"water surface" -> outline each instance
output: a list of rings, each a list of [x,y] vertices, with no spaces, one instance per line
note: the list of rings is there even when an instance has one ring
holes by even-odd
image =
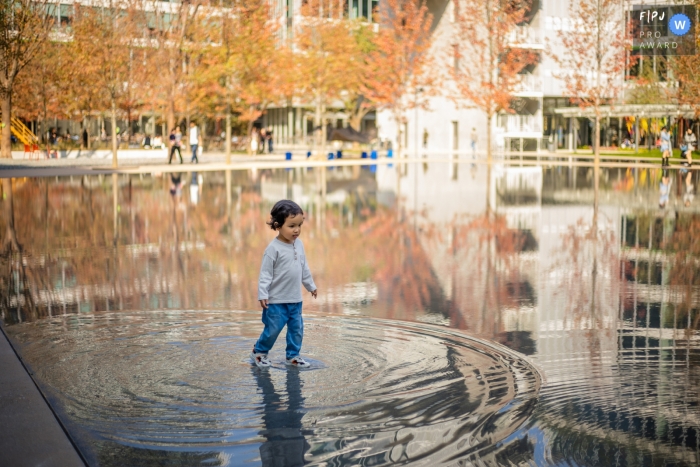
[[[603,169],[600,191],[593,191],[592,168],[563,166],[546,167],[427,163],[407,166],[220,173],[15,180],[4,187],[2,226],[5,251],[0,264],[1,309],[5,328],[86,457],[94,465],[673,465],[699,464],[698,270],[700,217],[694,195],[696,176],[679,170]],[[247,354],[261,328],[255,287],[262,251],[275,234],[263,223],[272,204],[280,198],[296,199],[308,215],[302,235],[320,299],[304,298],[307,327],[303,351],[316,364],[313,371],[288,371],[281,362],[281,345],[272,355],[277,367],[262,373],[246,362]],[[668,202],[660,208],[662,185],[670,187]]]

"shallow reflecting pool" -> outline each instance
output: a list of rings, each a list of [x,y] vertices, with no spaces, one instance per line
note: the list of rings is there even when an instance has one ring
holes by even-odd
[[[700,199],[694,200],[697,173],[679,170],[603,168],[596,192],[591,168],[570,166],[522,167],[427,163],[391,166],[26,179],[3,181],[0,272],[0,308],[5,329],[89,463],[103,466],[199,465],[614,465],[618,466],[697,465],[700,461],[700,350],[698,329],[700,317]],[[247,355],[261,328],[256,285],[262,252],[274,234],[264,223],[272,203],[284,197],[297,200],[307,212],[302,237],[319,292],[318,301],[306,297],[304,354],[315,364],[310,371],[287,370],[280,343],[271,354],[275,367],[265,372],[250,365]]]

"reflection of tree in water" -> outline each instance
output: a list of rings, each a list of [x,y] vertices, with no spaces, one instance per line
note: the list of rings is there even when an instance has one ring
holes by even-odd
[[[56,182],[29,180],[15,194],[16,236],[26,240],[25,253],[42,261],[27,262],[29,288],[38,305],[39,315],[83,311],[178,308],[257,309],[256,283],[262,251],[275,234],[265,224],[271,203],[262,199],[258,187],[244,175],[234,174],[235,197],[229,205],[224,187],[214,184],[204,192],[200,204],[193,206],[170,194],[171,177],[118,177],[115,203],[112,179],[92,177]],[[315,301],[307,301],[308,308],[336,313],[344,312],[343,290],[350,284],[369,284],[377,289],[374,298],[358,305],[372,315],[412,320],[428,311],[449,314],[451,309],[434,270],[430,250],[424,240],[425,235],[438,235],[437,229],[416,231],[410,220],[402,220],[396,210],[379,205],[367,193],[356,187],[343,206],[310,205],[302,238],[316,280],[325,292]],[[494,216],[490,227],[484,227],[484,220],[472,220],[455,227],[455,245],[464,261],[468,260],[468,231],[480,231],[492,240],[478,247],[481,265],[492,248],[500,259],[507,256],[515,239],[507,230],[504,220]],[[492,280],[490,295],[515,296],[511,299],[491,298],[486,302],[489,310],[518,299],[512,290],[517,281]],[[462,311],[470,306],[480,292],[476,289],[458,305]],[[494,274],[503,275],[504,259],[492,263]],[[471,320],[457,318],[460,328]]]
[[[519,342],[525,347],[529,345],[526,336],[507,334],[503,319],[504,309],[518,309],[523,303],[533,305],[535,301],[534,290],[522,273],[520,254],[527,244],[527,232],[508,228],[506,217],[498,213],[486,212],[477,216],[462,216],[445,225],[439,224],[424,227],[421,236],[426,249],[436,256],[445,275],[442,279],[449,302],[445,310],[453,326],[507,342]]]
[[[11,321],[21,321],[25,315],[24,319],[35,317],[37,310],[29,286],[30,281],[27,274],[26,259],[23,248],[18,239],[15,223],[13,180],[6,178],[2,180],[3,215],[5,226],[0,253],[0,311]]]
[[[555,251],[555,260],[549,272],[556,282],[555,288],[563,301],[565,327],[571,329],[603,329],[605,317],[615,317],[617,313],[617,300],[619,296],[620,275],[619,247],[614,230],[599,226],[596,212],[591,222],[581,218],[573,225],[568,227],[561,237],[560,247]]]

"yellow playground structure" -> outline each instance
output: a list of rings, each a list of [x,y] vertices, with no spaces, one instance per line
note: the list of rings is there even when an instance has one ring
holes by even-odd
[[[11,131],[19,141],[25,145],[33,145],[38,144],[38,139],[30,129],[21,121],[15,117],[11,117]]]
[[[12,133],[24,146],[24,154],[25,158],[29,153],[31,156],[38,155],[39,151],[38,145],[39,141],[36,135],[20,120],[16,117],[12,117],[10,128]]]

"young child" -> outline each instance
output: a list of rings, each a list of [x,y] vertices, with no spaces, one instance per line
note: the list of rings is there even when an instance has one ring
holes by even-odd
[[[298,239],[304,219],[304,212],[294,201],[282,200],[275,204],[271,211],[271,218],[268,224],[274,230],[278,232],[278,236],[269,244],[264,253],[259,277],[258,292],[259,301],[263,309],[262,321],[265,326],[263,332],[253,348],[251,356],[257,367],[270,367],[271,363],[267,355],[286,324],[287,328],[286,364],[298,367],[307,367],[311,366],[299,354],[302,345],[303,333],[301,283],[316,299],[317,290],[308,267],[302,242]]]

